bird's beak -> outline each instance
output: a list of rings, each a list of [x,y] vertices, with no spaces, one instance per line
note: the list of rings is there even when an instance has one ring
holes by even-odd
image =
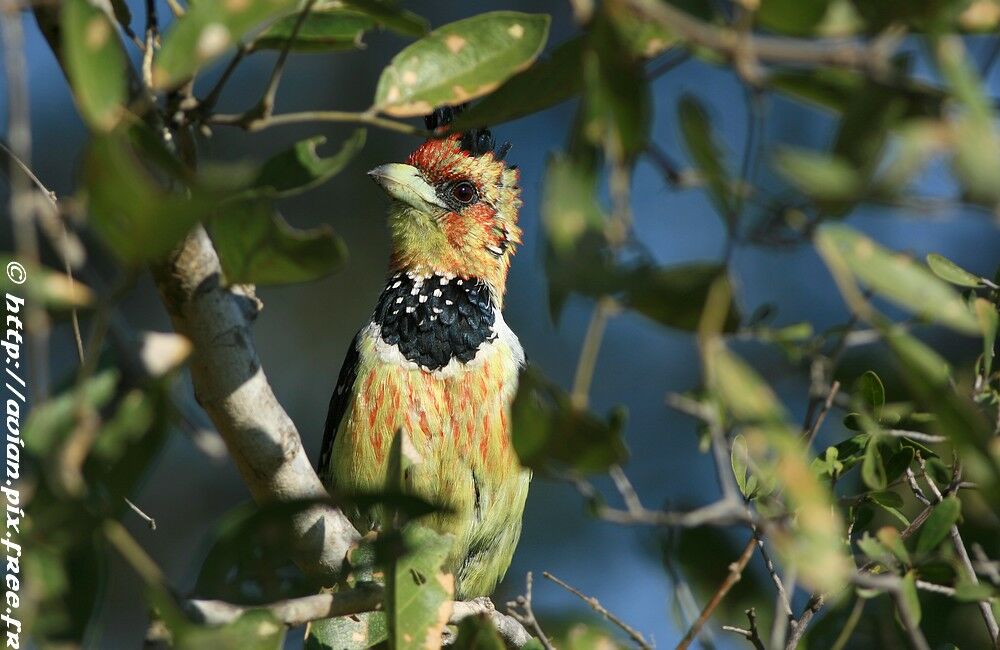
[[[418,169],[410,165],[397,163],[388,163],[375,168],[369,171],[368,175],[374,179],[392,199],[406,204],[422,212],[431,214],[438,213],[443,209],[448,209],[446,204],[438,197],[434,189],[424,178]]]

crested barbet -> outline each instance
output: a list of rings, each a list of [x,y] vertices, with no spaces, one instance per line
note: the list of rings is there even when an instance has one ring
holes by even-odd
[[[451,536],[452,547],[444,567],[456,577],[456,597],[463,599],[489,595],[506,573],[519,537],[530,475],[519,463],[512,446],[510,408],[524,358],[522,347],[501,313],[508,271],[521,235],[517,222],[520,205],[519,170],[506,164],[507,143],[496,150],[493,135],[485,128],[428,139],[402,163],[388,163],[368,172],[388,195],[392,249],[386,283],[369,323],[358,332],[348,352],[330,402],[319,466],[321,476],[331,493],[372,493],[390,490],[400,482],[390,471],[390,451],[398,436],[410,460],[404,489],[444,508],[428,518],[428,526]],[[347,515],[361,532],[388,527],[384,508],[368,510],[348,509]],[[443,108],[426,118],[428,129],[443,129],[458,109]]]

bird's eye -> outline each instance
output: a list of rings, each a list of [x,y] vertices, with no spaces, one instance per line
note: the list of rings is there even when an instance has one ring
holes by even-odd
[[[450,190],[451,196],[459,203],[465,205],[469,205],[475,202],[478,198],[478,194],[474,185],[468,181],[462,181],[454,185]]]

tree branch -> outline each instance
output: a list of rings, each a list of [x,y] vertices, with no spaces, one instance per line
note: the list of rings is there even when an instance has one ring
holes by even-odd
[[[254,296],[224,286],[219,259],[205,230],[198,225],[166,262],[154,268],[154,279],[176,330],[192,342],[191,372],[196,398],[218,429],[254,499],[259,503],[326,498],[327,494],[304,449],[296,427],[277,400],[264,373],[252,340],[250,322],[259,307]],[[297,544],[293,554],[301,570],[330,584],[339,575],[345,554],[360,536],[343,514],[331,505],[317,504],[293,516],[292,525]]]

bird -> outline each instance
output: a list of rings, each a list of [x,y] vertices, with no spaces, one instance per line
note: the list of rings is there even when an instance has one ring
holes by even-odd
[[[330,494],[372,493],[391,489],[390,449],[398,439],[413,463],[406,472],[406,490],[443,508],[428,517],[428,526],[453,540],[443,568],[454,575],[456,599],[471,599],[490,595],[509,568],[519,536],[531,472],[520,465],[511,440],[511,405],[525,358],[520,342],[503,318],[502,309],[511,260],[522,238],[517,218],[522,204],[518,167],[506,163],[509,142],[498,147],[490,130],[483,127],[446,135],[446,129],[464,107],[440,107],[424,119],[428,129],[436,133],[414,150],[404,163],[386,163],[367,172],[389,197],[388,215],[392,246],[386,281],[369,322],[353,337],[329,404],[318,471]],[[353,508],[345,512],[359,531],[382,530],[392,524],[385,510]]]

